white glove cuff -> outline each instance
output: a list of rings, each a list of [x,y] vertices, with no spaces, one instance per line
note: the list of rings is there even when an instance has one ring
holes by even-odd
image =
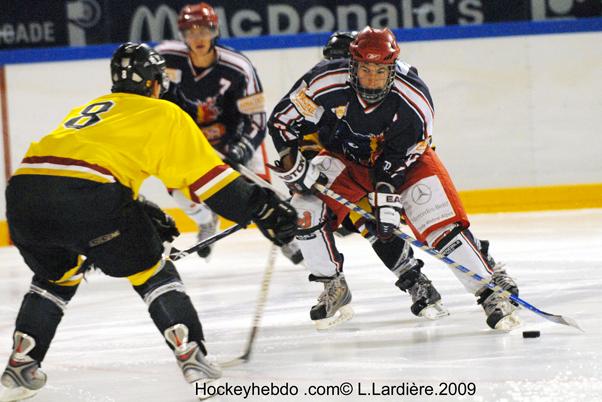
[[[381,207],[378,211],[378,219],[380,223],[389,224],[398,227],[400,222],[400,214],[398,210],[394,208],[390,207]]]
[[[282,172],[276,172],[276,175],[282,180],[287,183],[293,183],[303,178],[307,169],[308,163],[304,156],[299,152],[297,152],[296,160],[292,167],[288,171]]]
[[[401,195],[397,194],[383,193],[377,193],[373,192],[368,194],[369,203],[374,207],[383,207],[387,206],[401,210],[403,206],[401,199]]]

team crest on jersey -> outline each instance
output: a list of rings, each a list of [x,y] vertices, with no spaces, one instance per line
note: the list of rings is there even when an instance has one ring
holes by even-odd
[[[202,125],[203,124],[207,124],[215,121],[221,113],[221,109],[217,105],[217,97],[209,97],[203,102],[198,100],[197,107],[197,123]]]
[[[168,68],[166,68],[166,72],[171,82],[172,82],[177,84],[181,82],[182,76],[182,71],[178,69]]]
[[[342,105],[344,106],[339,106],[335,108],[332,109],[338,119],[342,119],[346,114],[347,110],[347,105]]]
[[[370,165],[373,166],[376,161],[378,157],[382,152],[382,146],[384,142],[384,132],[379,134],[370,136]]]

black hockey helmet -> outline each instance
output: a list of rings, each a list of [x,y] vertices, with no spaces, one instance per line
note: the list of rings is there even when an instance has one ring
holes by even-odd
[[[111,63],[111,77],[113,84],[111,92],[125,92],[139,94],[145,96],[151,96],[153,87],[152,82],[157,80],[161,87],[161,96],[169,87],[169,79],[165,71],[166,65],[164,58],[156,51],[148,45],[130,42],[128,42],[119,46],[112,56]]]
[[[333,33],[330,37],[327,43],[323,49],[323,57],[328,60],[338,59],[343,58],[349,58],[350,56],[349,45],[353,42],[356,37],[358,33],[357,31],[339,31]]]

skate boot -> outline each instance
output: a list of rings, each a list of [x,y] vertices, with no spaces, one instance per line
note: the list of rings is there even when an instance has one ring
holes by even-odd
[[[350,305],[352,295],[341,272],[332,277],[318,277],[310,274],[309,280],[313,282],[320,282],[324,284],[324,290],[318,298],[318,303],[311,308],[310,313],[311,320],[314,322],[318,330],[322,330],[329,329],[352,318],[353,311]]]
[[[39,392],[41,388],[45,385],[47,378],[46,374],[41,370],[39,362],[27,355],[35,346],[35,341],[33,337],[19,331],[16,331],[14,335],[14,348],[9,360],[7,367],[1,377],[0,381],[5,388],[0,396],[0,401],[18,401],[32,397]]]
[[[304,258],[302,253],[295,241],[294,240],[287,244],[286,244],[281,247],[282,254],[289,259],[292,263],[296,265],[302,262]]]
[[[503,331],[510,331],[520,326],[521,322],[516,312],[518,306],[514,302],[487,287],[484,287],[476,293],[478,304],[481,304],[487,316],[487,325],[493,329]],[[490,282],[513,294],[518,295],[519,291],[515,282],[505,271],[502,264],[497,264],[494,268],[494,273],[491,278]]]
[[[413,314],[419,317],[423,317],[430,320],[436,320],[449,315],[449,311],[444,307],[441,301],[441,296],[432,283],[420,270],[424,264],[421,260],[416,260],[417,265],[401,275],[395,285],[405,292],[411,295],[413,304],[410,309]]]
[[[208,222],[199,224],[199,232],[197,235],[197,240],[200,242],[205,240],[211,237],[216,234],[219,221],[218,215],[212,212],[211,214],[211,218]],[[200,257],[208,259],[212,251],[213,245],[211,245],[198,250],[197,252]]]
[[[221,369],[215,364],[210,362],[204,355],[196,341],[188,342],[188,328],[182,324],[177,324],[164,330],[164,336],[169,343],[173,346],[177,362],[187,382],[195,385],[195,391],[202,384],[211,384],[220,379],[222,374]],[[205,399],[213,395],[198,395],[199,399]]]

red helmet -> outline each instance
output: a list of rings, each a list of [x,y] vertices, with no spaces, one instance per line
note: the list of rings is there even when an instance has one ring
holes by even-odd
[[[350,44],[349,49],[351,56],[351,66],[350,71],[351,85],[358,93],[364,99],[369,102],[376,102],[382,100],[388,93],[393,85],[395,74],[395,63],[400,51],[395,36],[388,28],[380,29],[375,29],[368,26],[357,35],[354,41]],[[357,75],[359,63],[371,63],[387,65],[389,70],[389,74],[384,88],[374,89],[363,88],[360,84]]]
[[[358,62],[362,62],[382,64],[394,64],[400,52],[395,36],[388,28],[380,29],[375,29],[368,26],[357,35],[354,41],[350,44],[349,48],[352,58]]]
[[[218,28],[218,17],[214,9],[209,4],[202,2],[198,4],[186,5],[180,11],[178,19],[178,27],[180,31],[185,31],[195,26],[206,27],[217,32]]]

